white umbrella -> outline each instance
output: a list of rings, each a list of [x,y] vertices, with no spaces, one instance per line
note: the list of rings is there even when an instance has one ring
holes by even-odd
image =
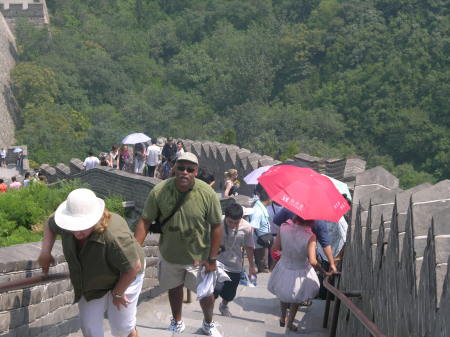
[[[143,133],[134,133],[125,137],[121,142],[123,144],[132,144],[143,143],[147,142],[151,140],[152,139]]]
[[[16,147],[18,148],[16,148],[12,151],[15,153],[23,152],[22,148]]]
[[[347,184],[343,182],[328,176],[324,174],[321,174],[324,176],[330,179],[334,185],[341,194],[346,194],[347,197],[351,200],[352,200],[351,194]]]
[[[267,166],[263,166],[258,168],[254,170],[244,177],[244,180],[247,184],[252,185],[256,185],[258,184],[258,180],[257,179],[273,165],[269,165]]]

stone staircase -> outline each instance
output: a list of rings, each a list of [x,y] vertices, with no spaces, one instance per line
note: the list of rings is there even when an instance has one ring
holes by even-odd
[[[219,325],[219,329],[225,337],[267,337],[294,336],[301,334],[306,337],[328,337],[328,330],[321,328],[325,301],[313,301],[313,305],[307,308],[302,307],[297,314],[297,322],[301,328],[297,333],[285,331],[287,330],[279,326],[279,301],[266,289],[269,274],[259,274],[257,287],[254,288],[239,286],[237,297],[229,306],[234,317],[222,317],[218,310],[219,300],[215,302],[214,319]],[[140,337],[159,336],[163,337],[176,336],[204,336],[200,328],[202,324],[203,316],[199,303],[195,299],[195,294],[193,294],[193,301],[189,304],[183,303],[183,319],[186,325],[186,329],[182,334],[166,331],[171,316],[167,293],[154,299],[140,303],[138,307],[137,327]],[[110,337],[109,326],[105,319],[105,336]],[[82,337],[81,332],[69,335],[71,337]]]

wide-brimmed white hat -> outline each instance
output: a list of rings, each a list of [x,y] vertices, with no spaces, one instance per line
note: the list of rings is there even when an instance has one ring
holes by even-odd
[[[95,193],[89,189],[82,188],[74,190],[70,193],[65,201],[59,205],[55,213],[55,222],[60,228],[71,231],[79,231],[87,229],[98,223],[102,216],[105,208],[105,202],[101,199],[96,197]]]

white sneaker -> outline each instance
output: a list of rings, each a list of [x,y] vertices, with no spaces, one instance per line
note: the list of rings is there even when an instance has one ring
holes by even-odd
[[[217,324],[213,321],[210,323],[203,321],[202,329],[205,334],[209,336],[218,337],[223,337],[223,336],[217,327]]]
[[[221,302],[219,305],[219,310],[222,315],[228,317],[232,317],[232,315],[229,309],[228,305],[225,305]]]
[[[185,329],[185,325],[183,321],[177,322],[176,321],[176,320],[172,318],[169,326],[167,330],[170,331],[180,333],[184,331]]]

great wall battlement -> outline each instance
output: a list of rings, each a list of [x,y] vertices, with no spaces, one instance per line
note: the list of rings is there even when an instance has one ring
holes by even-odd
[[[400,189],[397,178],[381,167],[375,167],[356,176],[353,203],[352,225],[349,232],[342,272],[341,289],[346,290],[361,290],[362,294],[361,298],[355,300],[359,307],[363,309],[367,317],[373,317],[376,325],[388,336],[448,336],[450,332],[450,323],[447,318],[450,317],[450,180],[444,180],[434,185],[423,184],[407,190]],[[347,310],[342,310],[339,317],[338,336],[365,336],[364,327],[351,315],[347,317]]]
[[[445,337],[450,330],[450,270],[450,181],[444,180],[434,185],[423,184],[408,190],[401,190],[397,178],[380,166],[364,171],[365,163],[361,160],[328,160],[332,165],[327,167],[325,159],[296,155],[295,160],[307,159],[312,166],[317,165],[323,172],[350,182],[354,187],[352,224],[349,228],[347,246],[343,266],[343,273],[340,290],[361,290],[361,297],[353,299],[387,336],[422,336]],[[0,326],[0,336],[39,336],[63,336],[78,327],[77,308],[70,303],[71,291],[67,282],[61,281],[19,292],[0,295],[0,318],[7,319],[7,323]],[[97,168],[84,172],[81,159],[72,159],[68,165],[60,163],[54,167],[43,165],[42,169],[50,182],[76,177],[87,183],[100,195],[120,194],[126,201],[133,201],[137,212],[141,210],[149,191],[159,180],[103,167]],[[219,182],[221,175],[226,169],[237,168],[242,176],[258,167],[278,163],[271,158],[253,153],[245,149],[219,143],[184,140],[186,149],[198,155],[200,163],[214,173]],[[0,280],[33,275],[38,272],[35,261],[40,243],[0,248],[1,261],[7,261],[0,265]],[[338,326],[338,336],[364,336],[363,327],[347,310],[341,308]],[[155,241],[146,250],[149,260],[147,296],[152,296],[158,292],[156,273],[157,249]],[[58,270],[65,270],[63,257],[58,255]],[[246,192],[252,192],[252,186],[242,186],[241,193]],[[55,327],[51,334],[46,334],[43,329],[49,326]],[[352,178],[347,172],[359,172]],[[61,305],[65,310],[52,310]]]

